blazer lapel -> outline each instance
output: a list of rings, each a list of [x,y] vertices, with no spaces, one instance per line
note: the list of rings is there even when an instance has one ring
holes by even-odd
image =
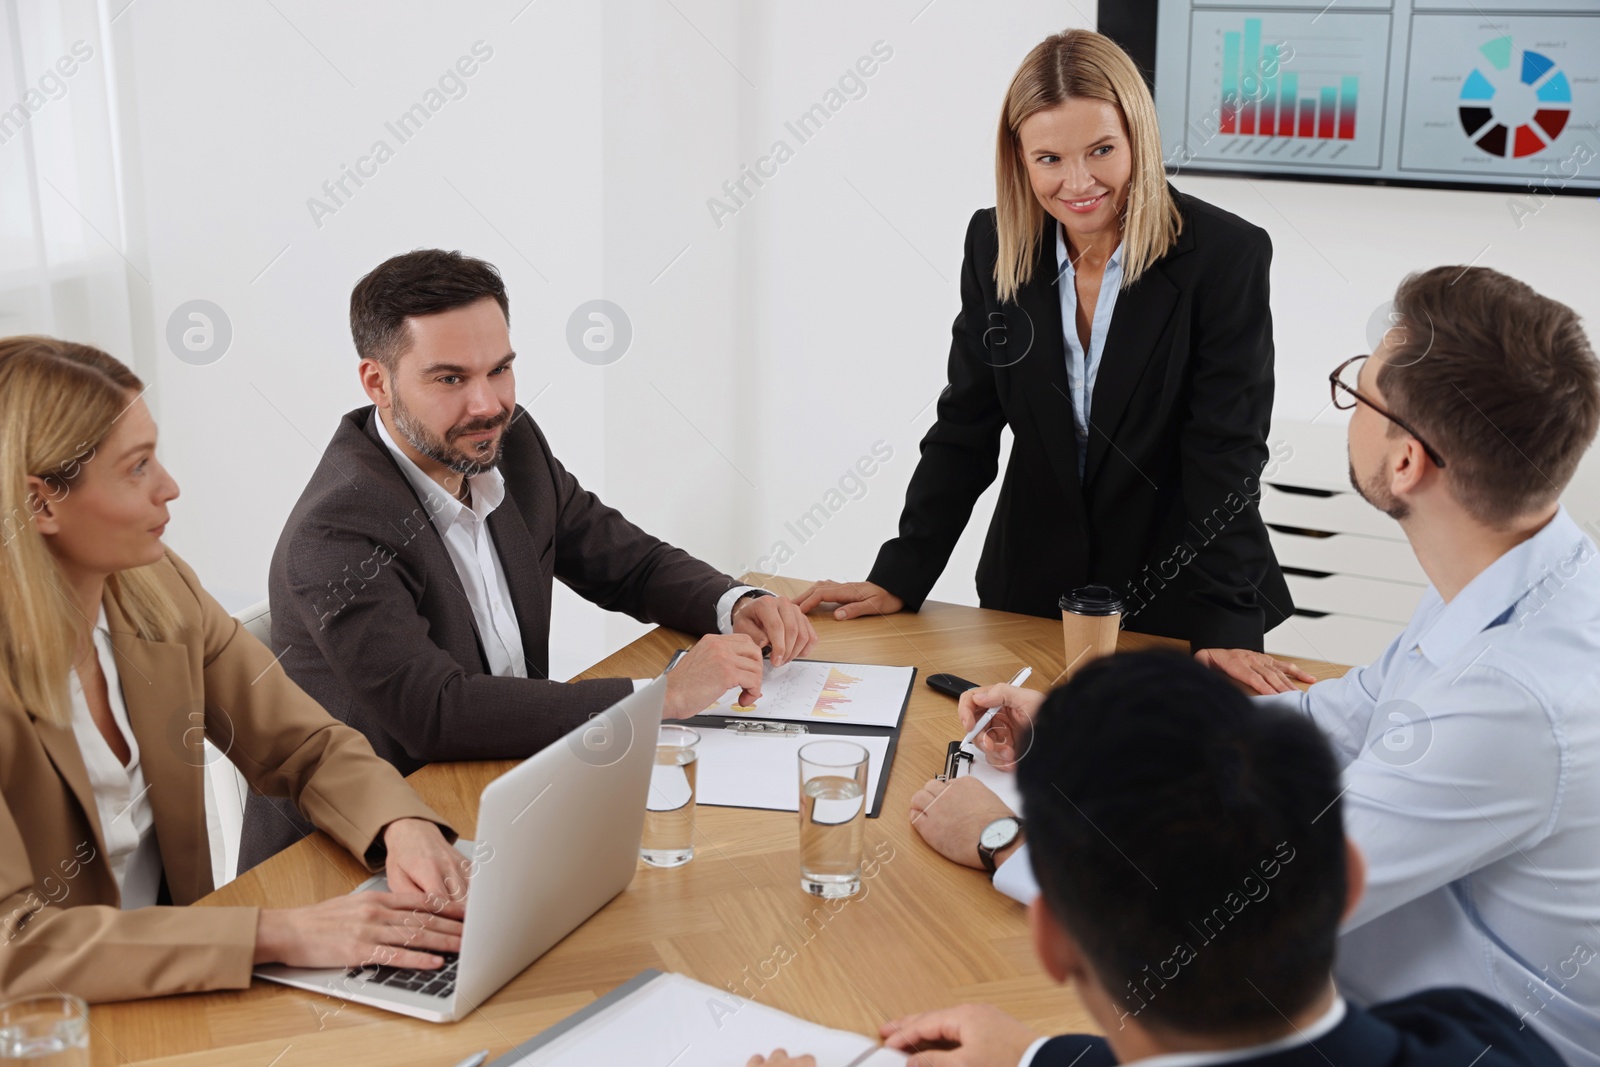
[[[415,504],[415,510],[410,514],[422,516],[426,531],[416,535],[422,539],[418,549],[424,557],[423,566],[429,581],[442,581],[458,594],[457,608],[475,635],[474,654],[483,673],[488,671],[485,641],[458,573],[440,532],[434,522],[426,501],[420,497],[395,458],[379,436],[377,428],[378,410],[374,407],[369,412],[362,431],[380,458],[378,469],[382,477],[398,495],[398,502]],[[401,544],[405,543],[407,536],[397,523],[390,521],[390,528]],[[446,647],[464,666],[467,661],[460,647]]]
[[[189,651],[184,644],[141,640],[110,597],[104,602],[128,720],[138,745],[168,889],[175,903],[190,903],[213,889],[204,797],[205,750],[203,746],[206,704],[204,692],[195,690]],[[220,739],[224,751],[229,741]]]
[[[1028,338],[1029,348],[1017,366],[1042,445],[1067,500],[1082,515],[1082,492],[1078,469],[1075,423],[1065,365],[1065,347],[1055,240],[1055,218],[1046,216],[1031,279],[1019,290],[1015,306],[1005,306],[1009,342],[1018,335]]]
[[[511,480],[507,477],[504,498],[489,516],[488,524],[506,579],[522,640],[525,662],[529,677],[545,677],[543,664],[545,653],[535,636],[547,631],[551,610],[547,595],[548,582],[539,565],[540,551],[512,494]]]
[[[1143,273],[1138,281],[1118,295],[1104,346],[1091,400],[1088,456],[1085,468],[1084,484],[1091,484],[1106,456],[1130,400],[1155,352],[1159,341],[1180,298],[1180,291],[1167,277],[1163,268],[1168,259],[1193,248],[1192,227],[1185,226],[1172,250]]]
[[[1110,448],[1112,439],[1131,398],[1153,356],[1180,294],[1158,267],[1145,272],[1135,284],[1119,294],[1107,335],[1092,395],[1088,454],[1085,476],[1085,483],[1092,482]]]
[[[105,854],[106,847],[93,790],[74,730],[71,726],[58,726],[38,718],[30,711],[36,733],[58,773],[67,784],[83,810],[87,824],[93,829],[96,856]]]

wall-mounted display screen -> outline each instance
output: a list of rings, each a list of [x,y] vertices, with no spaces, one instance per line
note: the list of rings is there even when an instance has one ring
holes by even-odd
[[[1600,0],[1180,0],[1113,0],[1102,3],[1102,26],[1152,74],[1168,169],[1182,171],[1595,195],[1600,189]]]

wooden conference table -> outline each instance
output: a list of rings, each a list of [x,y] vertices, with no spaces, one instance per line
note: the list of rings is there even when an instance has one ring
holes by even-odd
[[[838,622],[824,611],[812,616],[822,641],[812,655],[839,661],[913,665],[919,670],[880,818],[866,821],[866,855],[880,860],[861,895],[832,906],[798,887],[798,834],[795,814],[720,808],[699,809],[693,862],[672,871],[641,866],[630,887],[462,1022],[439,1025],[260,981],[243,990],[92,1006],[91,1064],[246,1064],[273,1067],[382,1063],[389,1067],[445,1067],[486,1046],[495,1057],[649,967],[675,971],[826,1025],[876,1035],[880,1022],[906,1013],[971,1001],[997,1004],[1045,1033],[1094,1029],[1074,994],[1052,983],[1035,962],[1024,910],[994,890],[984,873],[947,862],[924,844],[906,820],[910,797],[942,767],[946,743],[961,735],[952,700],[923,684],[930,673],[952,672],[982,684],[1005,681],[1024,663],[1035,669],[1030,687],[1043,690],[1064,665],[1060,621],[932,602],[919,613]],[[319,832],[206,897],[199,905],[299,906],[347,892],[368,876],[362,866]],[[409,778],[419,794],[466,837],[471,835],[481,788],[515,761],[432,764]],[[659,627],[592,667],[582,677],[652,677],[689,638]],[[1167,640],[1124,632],[1121,650],[1173,645]],[[759,584],[793,595],[808,583],[771,578]],[[1303,662],[1318,677],[1337,676],[1344,668]]]

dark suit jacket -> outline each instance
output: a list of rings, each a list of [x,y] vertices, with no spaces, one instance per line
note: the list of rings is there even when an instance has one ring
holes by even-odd
[[[1363,1010],[1352,1005],[1339,1025],[1316,1041],[1281,1052],[1246,1060],[1228,1061],[1255,1067],[1565,1067],[1559,1055],[1530,1028],[1521,1025],[1510,1011],[1480,994],[1466,989],[1434,989]],[[1046,1043],[1035,1056],[1032,1067],[1107,1067],[1118,1063],[1101,1037],[1063,1036]]]
[[[1074,415],[1069,397],[1053,218],[1046,218],[1032,277],[1013,302],[999,303],[993,273],[998,247],[994,209],[977,211],[968,228],[961,284],[962,309],[954,324],[947,385],[938,402],[936,423],[924,438],[896,537],[883,545],[869,577],[917,610],[942,571],[979,497],[997,473],[1002,427],[1011,426],[1015,440],[976,576],[982,606],[1054,617],[1060,594],[1093,581],[1122,593],[1131,629],[1189,640],[1194,647],[1262,648],[1263,635],[1293,609],[1256,506],[1275,386],[1269,291],[1270,240],[1264,231],[1222,210],[1174,191],[1184,222],[1177,245],[1117,298],[1092,396],[1085,472],[1080,480]]]
[[[519,406],[503,442],[504,501],[488,518],[520,629],[529,678],[491,676],[470,606],[442,538],[424,505],[377,434],[375,408],[368,406],[344,416],[276,545],[269,576],[273,647],[288,674],[335,717],[364,732],[378,754],[407,774],[431,761],[526,757],[633,691],[629,678],[560,682],[547,680],[552,578],[607,609],[698,635],[716,630],[716,602],[736,581],[643,531],[582,487],[554,456],[536,422]],[[247,869],[308,833],[309,826],[290,805],[251,794],[246,809],[239,870]]]

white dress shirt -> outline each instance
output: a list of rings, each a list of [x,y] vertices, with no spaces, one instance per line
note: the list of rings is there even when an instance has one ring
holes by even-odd
[[[1348,1009],[1343,997],[1336,995],[1331,1006],[1317,1021],[1286,1036],[1269,1042],[1243,1048],[1216,1052],[1190,1052],[1170,1053],[1128,1062],[1143,1067],[1212,1067],[1212,1065],[1237,1063],[1307,1045],[1332,1031],[1343,1021]],[[1018,1063],[1018,1067],[1029,1067],[1039,1049],[1052,1038],[1044,1036],[1030,1045]]]
[[[1057,239],[1058,285],[1062,316],[1070,399],[1074,413],[1079,473],[1083,477],[1088,447],[1089,421],[1092,405],[1092,396],[1108,330],[1123,278],[1122,243],[1117,246],[1105,266],[1091,323],[1089,350],[1084,352],[1076,326],[1077,298],[1074,266],[1063,227],[1058,223],[1056,230]]]
[[[1367,892],[1341,935],[1337,973],[1341,988],[1359,1003],[1375,1003],[1434,986],[1466,986],[1503,1003],[1575,1065],[1600,1066],[1600,552],[1563,508],[1542,530],[1491,564],[1447,604],[1430,585],[1404,632],[1374,664],[1296,692],[1255,699],[1308,714],[1328,736],[1343,767],[1343,813],[1347,832],[1366,856]],[[996,886],[1025,902],[1037,894],[1023,846],[997,872]]]
[[[521,636],[503,565],[487,524],[490,514],[505,501],[505,479],[497,465],[468,478],[470,504],[461,503],[421,469],[393,440],[381,415],[375,419],[380,438],[427,509],[444,542],[470,606],[492,675],[528,677]],[[731,613],[736,600],[754,590],[748,586],[735,586],[718,598],[717,621],[720,633],[731,633]],[[636,690],[651,680],[634,679]]]
[[[93,718],[77,671],[72,672],[70,683],[73,729],[90,781],[106,851],[106,857],[121,894],[121,907],[127,910],[156,904],[163,871],[138,743],[130,727],[103,605],[91,637],[104,679],[112,717],[131,754],[125,766],[111,748]]]

